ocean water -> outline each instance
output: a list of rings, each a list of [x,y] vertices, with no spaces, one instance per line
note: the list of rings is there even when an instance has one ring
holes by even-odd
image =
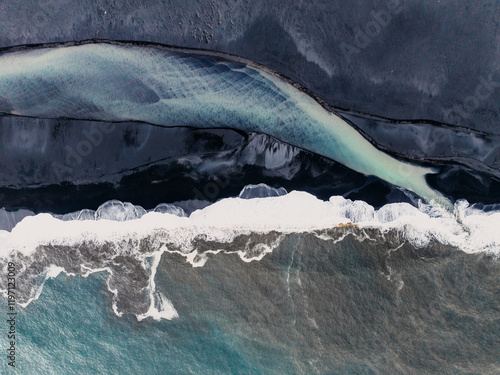
[[[11,232],[2,231],[2,244],[18,244],[14,252],[2,252],[2,257],[17,264],[18,301],[24,308],[19,307],[16,370],[24,374],[209,374],[213,373],[230,374],[496,374],[500,369],[500,260],[498,256],[499,236],[484,225],[489,219],[496,227],[500,213],[479,211],[460,202],[453,217],[447,211],[435,212],[423,204],[419,209],[403,203],[388,205],[372,212],[369,205],[333,196],[327,203],[305,193],[276,191],[274,197],[247,199],[225,199],[187,217],[155,212],[127,218],[117,213],[117,203],[107,206],[108,218],[90,218],[65,221],[43,213],[20,222]],[[481,248],[471,246],[468,240],[477,236],[484,238]],[[242,218],[238,223],[230,213],[232,208]],[[130,212],[138,212],[137,206],[123,205]],[[334,226],[331,220],[355,225]],[[281,226],[263,222],[266,216]],[[24,242],[26,229],[33,238]],[[303,218],[309,209],[309,221]],[[252,195],[252,187],[244,194]]]
[[[157,321],[149,319],[138,322],[134,316],[117,317],[112,310],[103,272],[85,278],[62,275],[47,281],[39,299],[28,306],[19,317],[19,372],[27,374],[59,374],[68,373],[91,374],[197,374],[201,373],[278,374],[375,374],[392,373],[493,374],[499,372],[500,318],[497,304],[500,265],[499,260],[487,255],[469,255],[452,248],[436,245],[429,248],[423,253],[406,244],[394,252],[385,242],[359,241],[350,235],[342,241],[322,240],[308,234],[287,236],[277,250],[259,262],[244,263],[235,255],[221,255],[209,260],[203,268],[192,268],[181,256],[163,256],[156,279],[158,288],[166,293],[178,311],[179,318]]]
[[[277,73],[240,58],[215,53],[109,41],[13,48],[0,51],[0,110],[2,169],[0,176],[0,305],[3,309],[1,373],[56,374],[500,374],[500,211],[497,175],[498,147],[496,137],[441,129],[440,124],[409,124],[396,147],[386,148],[397,122],[377,123],[378,144],[360,134],[350,122],[311,93]],[[441,154],[439,145],[461,146],[461,154]],[[279,180],[308,191],[280,188]],[[353,121],[373,127],[373,121],[351,117]],[[115,194],[130,197],[130,202],[117,200]],[[221,183],[220,172],[227,172],[227,182]],[[473,196],[473,205],[461,197]],[[274,185],[259,184],[261,177]]]

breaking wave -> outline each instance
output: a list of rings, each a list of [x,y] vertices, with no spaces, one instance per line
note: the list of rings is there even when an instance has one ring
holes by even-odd
[[[134,314],[140,320],[150,317],[157,320],[178,317],[175,308],[165,295],[156,290],[155,274],[164,253],[177,253],[194,267],[201,267],[214,256],[220,253],[235,253],[245,262],[258,261],[278,246],[285,235],[295,233],[311,233],[326,241],[340,241],[349,235],[359,240],[392,241],[396,246],[406,241],[418,249],[437,241],[469,253],[485,252],[498,254],[500,249],[500,235],[496,229],[500,224],[500,207],[471,205],[463,200],[456,202],[453,213],[438,206],[421,203],[416,207],[406,203],[392,203],[377,209],[362,201],[352,201],[336,195],[325,202],[305,192],[295,191],[288,193],[283,188],[275,189],[261,184],[248,186],[235,198],[227,198],[187,215],[183,209],[173,204],[162,204],[149,211],[130,203],[113,200],[105,203],[95,211],[84,210],[64,215],[41,214],[28,216],[18,215],[22,219],[10,230],[0,230],[0,258],[18,263],[18,281],[23,287],[18,296],[19,305],[25,307],[39,296],[47,279],[57,277],[61,272],[85,277],[96,272],[108,272],[107,285],[112,297],[113,311],[120,317],[123,313]],[[7,287],[2,279],[0,287],[5,295]]]

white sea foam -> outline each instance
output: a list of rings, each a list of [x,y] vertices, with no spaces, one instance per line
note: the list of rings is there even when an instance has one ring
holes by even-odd
[[[74,274],[66,272],[64,268],[58,266],[52,265],[46,270],[43,281],[34,292],[34,295],[25,302],[18,304],[23,308],[27,307],[30,303],[38,299],[40,296],[46,281],[49,279],[53,279],[60,275],[58,274],[64,273],[70,276],[75,276]],[[4,290],[0,291],[5,294]]]
[[[152,257],[152,263],[150,267],[149,289],[150,307],[146,313],[138,315],[137,318],[140,321],[150,317],[158,321],[162,319],[170,320],[179,316],[171,302],[164,295],[164,294],[156,290],[155,276],[163,253],[166,249],[162,249],[154,254]]]
[[[274,231],[285,233],[304,232],[331,228],[342,224],[353,223],[362,228],[377,228],[382,231],[395,230],[404,238],[416,246],[425,246],[431,239],[454,246],[466,252],[490,251],[497,252],[500,245],[500,234],[496,229],[500,224],[500,211],[485,211],[477,209],[462,200],[455,203],[455,213],[450,213],[436,206],[422,204],[417,208],[405,203],[391,203],[376,210],[365,202],[348,200],[338,196],[332,197],[326,202],[304,192],[295,191],[282,196],[250,199],[232,198],[224,199],[184,217],[181,209],[174,215],[163,209],[147,212],[141,207],[115,201],[102,205],[95,215],[80,215],[76,213],[56,217],[49,214],[40,214],[26,217],[10,231],[0,231],[0,256],[4,257],[13,251],[29,255],[40,245],[71,245],[88,241],[98,243],[111,242],[125,238],[144,238],[160,231],[167,231],[170,239],[187,253],[192,251],[191,240],[200,235],[211,241],[229,242],[238,234],[263,233]],[[129,208],[125,213],[122,207]]]
[[[14,227],[23,219],[28,216],[34,215],[33,211],[22,209],[15,211],[6,211],[5,208],[0,208],[0,230],[6,230],[10,231]]]
[[[34,253],[45,245],[45,250],[63,246],[72,248],[91,243],[93,249],[104,249],[112,244],[117,245],[96,263],[82,262],[80,272],[75,273],[85,277],[92,273],[104,271],[108,273],[108,287],[113,296],[113,310],[119,317],[124,313],[117,308],[120,286],[109,281],[117,270],[111,268],[116,256],[132,258],[139,262],[148,275],[150,284],[144,285],[149,295],[149,306],[144,313],[136,314],[138,319],[172,319],[179,315],[167,297],[156,289],[155,278],[157,267],[164,252],[180,253],[193,267],[203,267],[209,258],[222,251],[236,253],[245,262],[258,261],[278,246],[284,234],[316,231],[320,239],[329,240],[331,235],[321,231],[352,222],[362,232],[366,229],[397,233],[400,237],[417,247],[423,247],[434,241],[453,246],[468,253],[485,252],[500,254],[500,211],[493,208],[481,210],[463,200],[456,203],[454,214],[442,208],[421,203],[418,208],[405,203],[395,203],[386,205],[377,210],[363,201],[353,201],[336,196],[324,202],[305,192],[294,191],[282,196],[249,199],[235,198],[224,199],[193,213],[188,217],[171,207],[148,212],[137,206],[116,201],[104,205],[92,215],[87,212],[83,215],[77,213],[58,217],[48,214],[40,214],[26,217],[10,231],[0,231],[0,258],[9,259],[35,259]],[[50,268],[44,268],[43,283],[33,290],[27,301],[22,301],[24,306],[37,299],[46,280],[55,277],[62,272],[73,275],[60,265],[50,263]],[[230,244],[238,236],[248,236],[253,239],[255,234],[267,235],[267,241],[250,241],[234,250],[220,250],[221,244]],[[158,246],[139,250],[141,241],[159,237]],[[201,252],[195,247],[200,239],[215,246]],[[138,213],[135,219],[124,213],[123,207],[127,213]],[[339,242],[348,232],[338,232]],[[271,238],[271,232],[277,234]]]

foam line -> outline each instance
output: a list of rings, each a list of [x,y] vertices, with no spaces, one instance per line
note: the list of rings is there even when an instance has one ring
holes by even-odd
[[[132,312],[139,320],[150,318],[156,320],[177,318],[178,314],[172,303],[156,288],[155,277],[163,252],[180,254],[194,267],[203,267],[211,257],[232,253],[238,255],[243,262],[259,261],[279,245],[286,233],[315,233],[318,238],[328,241],[342,241],[350,232],[361,241],[369,237],[373,230],[381,234],[388,232],[397,233],[402,241],[408,241],[416,247],[424,247],[434,240],[470,253],[484,252],[500,256],[500,211],[495,206],[483,211],[471,206],[465,201],[458,201],[453,214],[438,206],[422,204],[417,208],[405,203],[388,204],[377,210],[363,201],[351,201],[335,195],[325,202],[305,192],[294,191],[285,195],[262,198],[227,198],[195,212],[188,217],[166,212],[150,212],[123,222],[123,212],[116,209],[118,201],[103,206],[103,215],[88,216],[88,220],[82,220],[78,214],[70,215],[73,219],[44,214],[26,217],[10,231],[0,231],[0,259],[5,266],[10,260],[22,264],[18,276],[26,287],[24,299],[17,301],[22,308],[38,298],[47,279],[56,277],[61,273],[86,277],[92,273],[106,271],[108,289],[113,296],[112,307],[117,316]],[[148,291],[148,301],[137,301],[132,305],[141,307],[133,311],[122,310],[120,302],[127,294],[138,295],[137,290]],[[142,267],[144,274],[142,281],[128,283],[121,272],[129,267]],[[356,226],[350,230],[330,231],[334,227],[343,225]],[[0,279],[0,293],[6,294],[5,280]],[[141,207],[125,204],[130,210],[143,211]],[[41,286],[36,281],[43,275]],[[44,270],[38,275],[37,269]]]
[[[29,257],[41,245],[71,245],[87,242],[102,244],[113,242],[119,243],[125,239],[141,239],[161,234],[166,241],[187,253],[194,251],[192,241],[200,236],[206,240],[228,243],[241,234],[278,232],[283,233],[311,232],[348,224],[355,224],[360,228],[373,228],[382,231],[397,230],[405,240],[421,248],[433,240],[454,246],[468,252],[488,251],[497,252],[500,245],[500,234],[496,229],[500,224],[500,211],[482,211],[468,206],[467,201],[460,201],[456,204],[454,213],[425,204],[417,208],[405,203],[395,203],[386,205],[377,210],[363,201],[352,201],[339,196],[331,197],[329,201],[323,201],[306,192],[294,191],[283,196],[251,199],[227,198],[194,212],[188,217],[181,217],[169,213],[149,212],[136,219],[121,222],[121,214],[114,220],[107,219],[63,221],[49,214],[40,214],[24,218],[11,232],[0,231],[0,257],[7,257],[15,251]]]

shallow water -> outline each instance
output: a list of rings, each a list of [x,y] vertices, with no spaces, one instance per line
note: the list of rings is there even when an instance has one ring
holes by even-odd
[[[278,247],[259,261],[243,262],[237,254],[211,254],[203,267],[194,267],[178,254],[164,253],[155,278],[157,291],[165,294],[180,315],[176,319],[155,321],[150,318],[139,321],[130,313],[118,318],[112,311],[104,271],[85,278],[62,275],[47,281],[39,299],[31,303],[19,316],[19,370],[26,374],[47,373],[115,374],[180,374],[184,373],[297,374],[406,374],[439,373],[443,374],[498,373],[500,340],[499,286],[500,264],[498,258],[485,254],[467,254],[453,248],[434,243],[420,250],[389,235],[384,237],[373,235],[363,240],[350,234],[342,240],[323,240],[312,234],[291,234],[284,237]]]

